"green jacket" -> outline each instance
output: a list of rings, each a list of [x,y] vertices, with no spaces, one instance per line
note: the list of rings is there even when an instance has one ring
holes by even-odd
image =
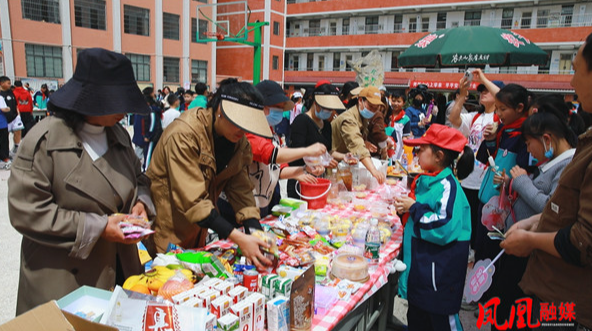
[[[399,294],[411,304],[421,307],[429,312],[446,315],[458,313],[461,303],[465,280],[471,230],[471,217],[469,204],[464,193],[451,168],[447,168],[438,173],[418,175],[414,183],[414,188],[412,192],[415,196],[416,201],[409,210],[409,217],[404,230],[403,247],[404,262],[409,266],[401,275],[399,282]]]

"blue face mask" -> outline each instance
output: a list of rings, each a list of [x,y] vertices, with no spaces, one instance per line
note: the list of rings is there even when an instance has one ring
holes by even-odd
[[[361,116],[366,119],[371,119],[374,115],[375,113],[372,112],[366,108],[365,108],[361,110],[360,113]]]
[[[332,111],[327,110],[319,107],[320,111],[316,111],[315,109],[315,113],[316,117],[322,120],[325,120],[329,119],[332,114]]]
[[[551,144],[549,149],[547,149],[547,147],[545,143],[544,139],[541,138],[545,151],[544,155],[548,160],[552,159],[554,154],[554,150]]]
[[[278,124],[282,121],[283,117],[283,113],[280,109],[280,111],[276,111],[276,110],[272,108],[270,111],[269,115],[266,116],[267,121],[270,126],[274,126]]]

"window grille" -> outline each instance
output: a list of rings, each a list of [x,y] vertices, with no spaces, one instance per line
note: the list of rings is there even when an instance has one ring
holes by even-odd
[[[164,57],[163,60],[163,80],[166,82],[173,82],[177,83],[180,81],[179,72],[179,58],[169,57]]]
[[[22,10],[22,15],[23,19],[28,19],[32,20],[45,22],[50,23],[55,23],[60,24],[59,0],[21,0]]]
[[[74,0],[75,14],[75,26],[94,29],[101,30],[106,30],[106,4],[104,0]]]
[[[179,26],[180,16],[175,14],[167,13],[163,13],[163,38],[175,40],[179,40]]]
[[[32,44],[25,44],[27,76],[32,77],[46,77],[61,78],[63,77],[62,62],[62,49],[61,47]]]
[[[127,53],[126,55],[131,61],[135,77],[137,81],[150,81],[151,72],[150,67],[151,67],[150,56],[146,55],[135,54]]]
[[[192,60],[192,83],[202,82],[206,84],[207,84],[207,67],[208,63],[207,61],[197,60]]]
[[[124,32],[130,34],[140,35],[145,36],[149,36],[150,24],[150,13],[149,9],[132,6],[128,5],[124,5]]]

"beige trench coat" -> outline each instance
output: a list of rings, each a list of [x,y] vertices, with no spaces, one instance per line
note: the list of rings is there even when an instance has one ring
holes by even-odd
[[[107,215],[114,213],[129,213],[138,199],[147,204],[149,214],[154,210],[149,197],[149,180],[141,172],[140,163],[132,148],[128,133],[119,124],[107,129],[108,151],[94,162],[84,149],[81,141],[63,121],[55,117],[48,117],[34,126],[21,143],[17,157],[13,163],[8,184],[9,215],[12,224],[22,235],[20,277],[17,304],[17,315],[49,300],[58,299],[81,286],[86,285],[107,289],[114,287],[116,279],[116,258],[119,257],[125,277],[142,271],[135,245],[126,245],[105,241],[100,236],[107,224]]]
[[[154,224],[155,234],[151,238],[154,242],[147,245],[152,254],[165,251],[169,243],[177,244],[184,248],[195,248],[204,246],[207,230],[197,224],[209,216],[223,189],[236,215],[236,219],[239,224],[250,218],[260,219],[259,210],[256,206],[253,194],[253,187],[248,175],[247,169],[252,160],[252,150],[246,136],[236,143],[234,153],[226,168],[217,175],[214,151],[214,145],[212,113],[211,109],[194,108],[185,112],[168,126],[164,132],[154,152],[147,174],[151,180],[151,190],[157,214]]]

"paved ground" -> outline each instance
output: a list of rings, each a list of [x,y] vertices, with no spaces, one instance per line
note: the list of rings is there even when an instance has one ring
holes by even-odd
[[[21,236],[10,224],[8,216],[7,191],[7,180],[10,172],[5,170],[0,170],[0,250],[1,254],[0,261],[0,287],[0,325],[13,318],[15,314],[15,306],[18,281]]]

